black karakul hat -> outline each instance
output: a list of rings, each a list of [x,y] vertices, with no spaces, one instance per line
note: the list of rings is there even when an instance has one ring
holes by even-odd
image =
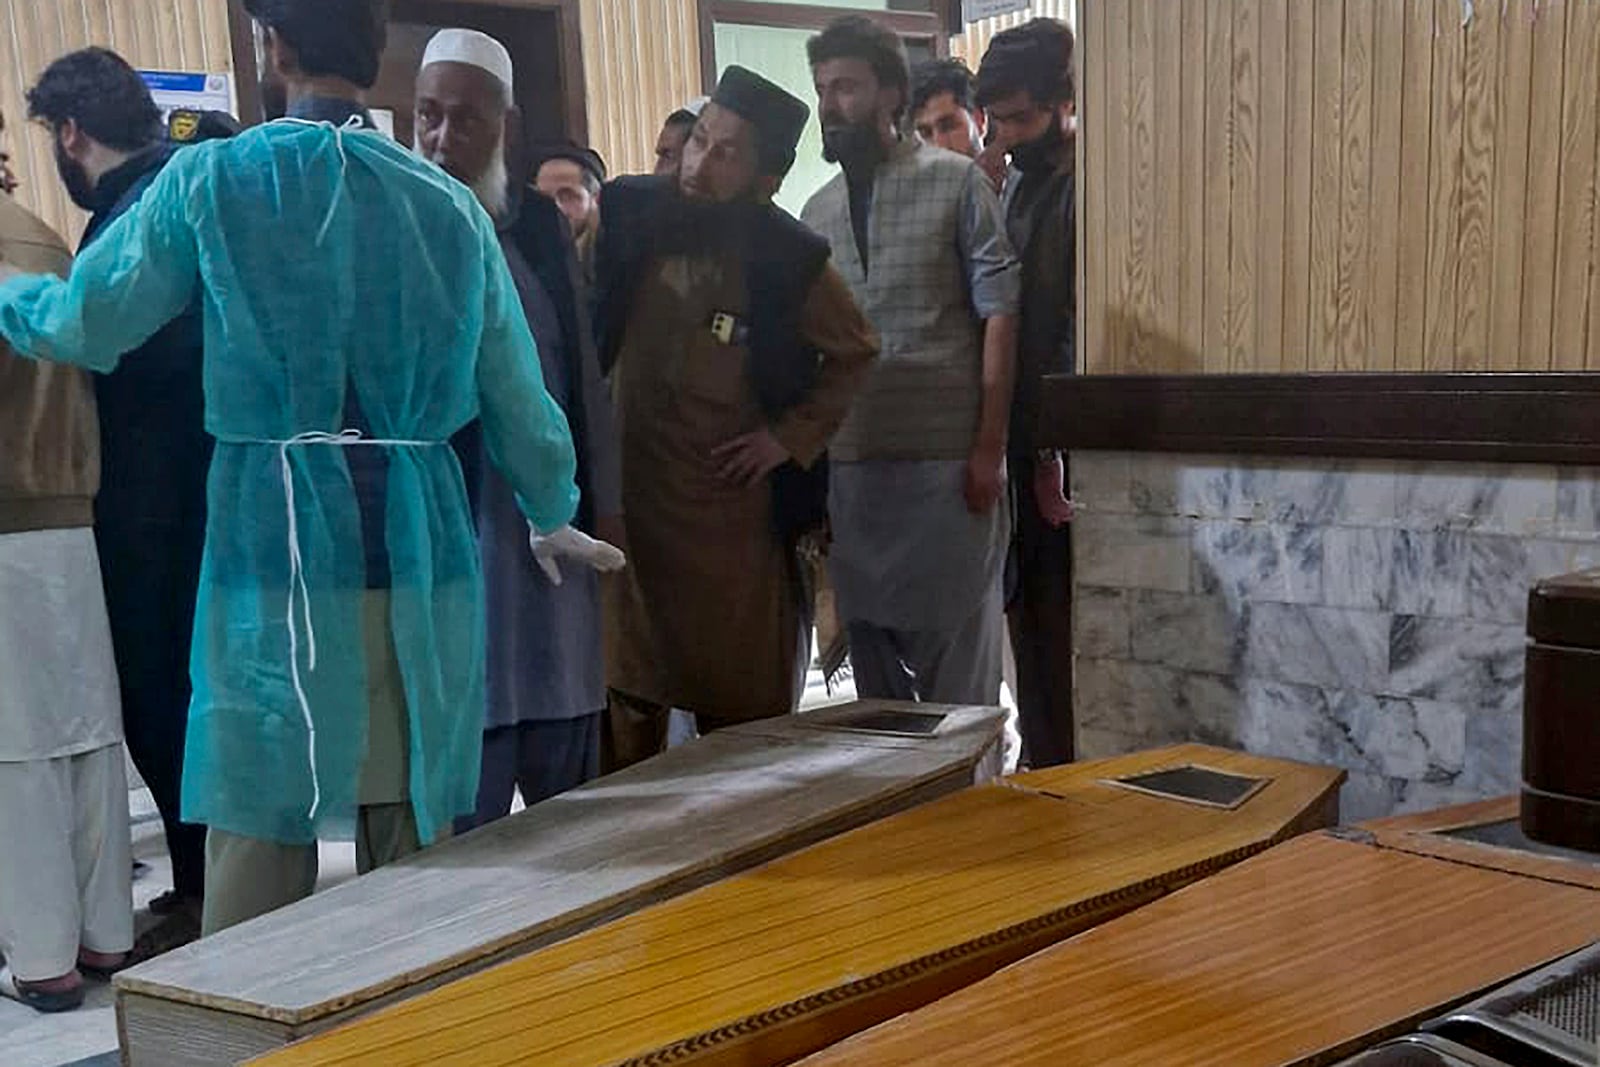
[[[756,126],[760,134],[760,161],[764,172],[782,176],[792,167],[799,140],[810,118],[810,107],[776,84],[743,67],[735,65],[726,68],[710,101],[733,112]]]
[[[534,148],[533,155],[535,169],[552,160],[565,160],[576,164],[585,171],[593,176],[596,181],[604,182],[608,176],[606,164],[601,156],[594,150],[571,141],[545,143]]]

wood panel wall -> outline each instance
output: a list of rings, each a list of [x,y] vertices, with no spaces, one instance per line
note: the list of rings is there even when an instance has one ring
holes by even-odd
[[[92,44],[112,48],[137,68],[223,72],[232,71],[226,0],[0,0],[0,106],[6,118],[6,145],[21,183],[16,197],[75,244],[87,217],[67,200],[56,174],[49,138],[41,129],[26,122],[25,91],[52,60],[67,52]]]
[[[1600,237],[1595,222],[1600,140],[1600,0],[1083,0],[1080,33],[1084,166],[1081,347],[1090,372],[1206,372],[1600,370]]]
[[[1055,18],[1071,25],[1075,24],[1075,0],[1034,0],[1026,11],[987,19],[968,25],[963,34],[951,39],[951,56],[964,59],[973,70],[977,69],[994,36],[1002,31],[1037,17]]]
[[[694,0],[582,0],[582,33],[591,143],[607,161],[613,173],[648,173],[653,169],[655,141],[666,116],[702,92],[698,9]]]

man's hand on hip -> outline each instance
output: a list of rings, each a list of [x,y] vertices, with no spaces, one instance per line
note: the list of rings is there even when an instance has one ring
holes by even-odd
[[[714,449],[711,456],[720,464],[719,474],[725,481],[745,487],[754,487],[792,457],[768,429],[764,428],[733,439]]]

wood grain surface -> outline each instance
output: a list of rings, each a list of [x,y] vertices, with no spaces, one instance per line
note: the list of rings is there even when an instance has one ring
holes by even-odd
[[[961,987],[1031,952],[1232,862],[1326,814],[1343,773],[1193,745],[1029,774],[923,806],[630,917],[260,1060],[263,1065],[554,1064],[780,1064]],[[1189,763],[1271,778],[1266,788],[1232,812],[1148,796],[1105,784],[1104,778]]]
[[[1600,890],[1600,862],[1530,850],[1509,848],[1450,832],[1514,821],[1520,816],[1520,799],[1512,795],[1428,812],[1376,820],[1362,824],[1360,829],[1371,835],[1371,840],[1383,847],[1544,880]]]
[[[117,976],[124,1027],[137,1033],[141,1015],[164,1002],[193,1005],[248,1024],[255,1019],[299,1029],[401,997],[831,836],[971,784],[978,763],[997,745],[1002,719],[999,709],[916,707],[949,713],[938,733],[926,738],[878,736],[837,727],[862,704],[731,727],[280,911],[202,941]],[[167,1067],[158,1049],[140,1052],[146,1062]]]
[[[923,1010],[900,1018],[804,1061],[804,1067],[947,1067],[999,1062],[1011,1067],[1308,1067],[1323,1064],[1600,938],[1600,893],[1315,834],[1291,842],[1040,954]]]
[[[1089,248],[1079,306],[1089,323],[1081,370],[1093,373],[1600,370],[1600,228],[1593,219],[1600,193],[1600,2],[1590,0],[1228,0],[1083,0],[1080,23],[1089,78],[1082,103],[1087,144],[1081,209]],[[1177,317],[1168,309],[1162,280],[1176,275]],[[1180,204],[1176,240],[1151,238],[1174,231],[1165,218],[1171,204]],[[1155,167],[1144,148],[1153,134]]]

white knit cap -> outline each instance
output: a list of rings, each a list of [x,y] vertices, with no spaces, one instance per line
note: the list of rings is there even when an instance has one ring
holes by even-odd
[[[512,60],[505,46],[489,35],[471,29],[443,29],[429,41],[421,63],[422,69],[439,62],[462,63],[482,69],[499,80],[505,88],[508,101],[513,97],[514,85]]]

